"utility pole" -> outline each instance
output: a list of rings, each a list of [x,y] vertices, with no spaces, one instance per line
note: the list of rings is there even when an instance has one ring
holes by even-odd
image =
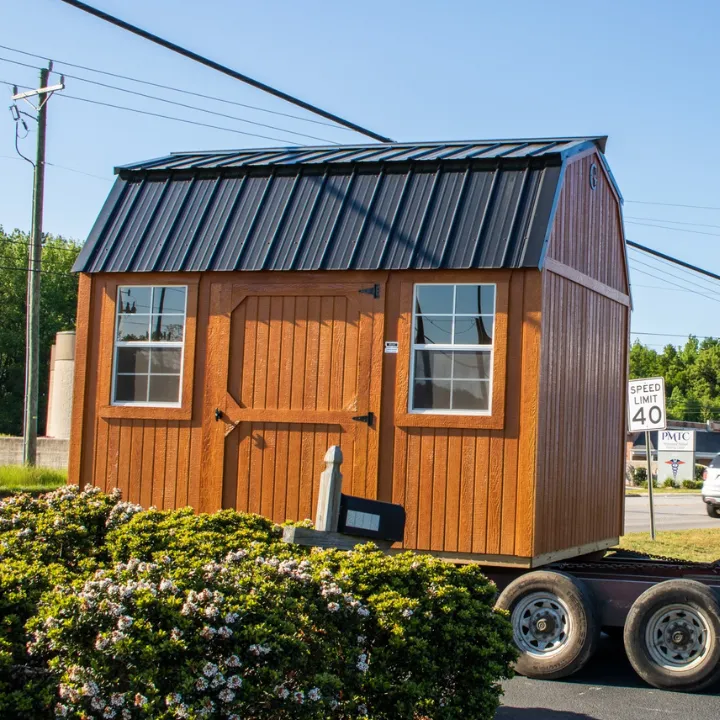
[[[48,78],[52,68],[52,62],[49,67],[40,71],[40,84],[38,89],[20,93],[14,88],[13,101],[24,100],[32,106],[28,98],[37,96],[37,119],[38,124],[36,158],[34,165],[33,208],[31,236],[29,245],[27,281],[25,395],[23,433],[23,462],[27,465],[35,465],[37,448],[37,429],[39,390],[39,339],[42,232],[47,114],[47,103],[53,91],[64,89],[64,82],[51,87],[48,86]]]

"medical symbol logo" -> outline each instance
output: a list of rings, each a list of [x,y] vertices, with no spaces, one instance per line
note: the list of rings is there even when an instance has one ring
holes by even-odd
[[[673,458],[665,462],[671,465],[673,475],[673,479],[676,480],[678,471],[680,465],[685,464],[685,462],[680,460],[676,458]]]

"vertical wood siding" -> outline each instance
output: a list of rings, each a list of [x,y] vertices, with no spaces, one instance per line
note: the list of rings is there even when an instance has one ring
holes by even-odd
[[[628,291],[620,205],[596,152],[569,163],[565,170],[563,184],[556,212],[548,250],[548,256],[624,293]],[[594,191],[590,184],[590,170],[592,163],[598,167],[597,186]]]
[[[404,505],[406,512],[405,548],[438,551],[460,557],[471,554],[530,557],[533,551],[534,511],[533,507],[540,334],[541,279],[538,271],[515,271],[510,276],[508,317],[508,336],[504,428],[499,430],[394,426],[393,433],[392,501]],[[393,281],[391,277],[388,294],[393,295]],[[471,282],[472,278],[465,274],[463,282]]]

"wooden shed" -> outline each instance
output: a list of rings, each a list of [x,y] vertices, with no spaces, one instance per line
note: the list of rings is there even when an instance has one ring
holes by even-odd
[[[70,482],[118,488],[132,501],[161,508],[191,506],[202,512],[230,508],[260,513],[278,521],[312,517],[324,452],[334,443],[343,447],[345,493],[402,504],[407,516],[404,546],[454,560],[529,567],[611,546],[622,533],[626,379],[630,301],[620,195],[604,157],[605,137],[401,144],[183,153],[119,168],[117,180],[77,262],[80,280]]]

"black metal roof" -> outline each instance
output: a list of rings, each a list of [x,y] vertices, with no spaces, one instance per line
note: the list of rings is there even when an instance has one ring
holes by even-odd
[[[117,168],[119,176],[73,269],[80,272],[219,271],[246,270],[538,268],[541,264],[561,183],[563,165],[569,156],[593,147],[604,150],[606,137],[573,138],[289,148],[215,152],[176,153],[167,157]]]

